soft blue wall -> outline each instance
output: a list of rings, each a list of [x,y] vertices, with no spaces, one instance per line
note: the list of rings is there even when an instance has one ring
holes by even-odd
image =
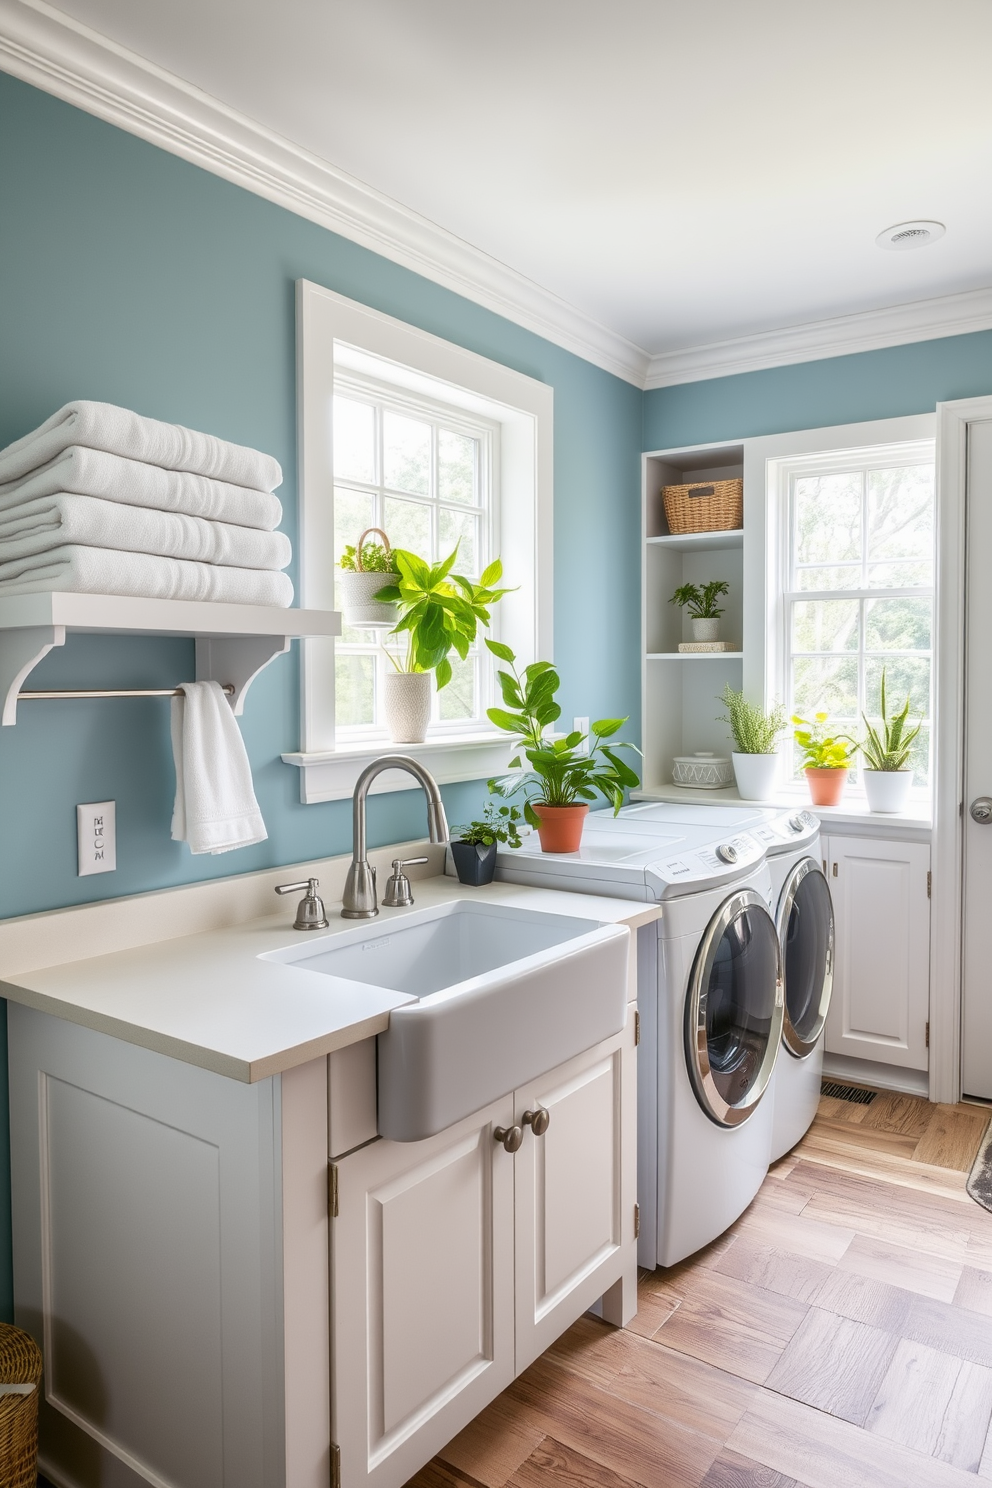
[[[0,447],[30,430],[68,399],[107,400],[269,451],[284,465],[285,529],[296,538],[294,280],[303,276],[551,384],[555,395],[555,643],[565,716],[631,714],[634,737],[639,732],[639,452],[642,393],[529,332],[357,246],[7,76],[0,79]],[[0,730],[0,804],[6,849],[0,860],[0,918],[349,850],[349,804],[300,806],[298,774],[278,757],[299,746],[296,656],[274,663],[252,687],[242,724],[270,840],[234,854],[195,859],[169,836],[173,782],[166,701],[75,702],[22,704],[17,728]],[[192,675],[192,644],[179,641],[80,637],[49,657],[32,676],[33,686],[171,685]],[[100,798],[117,800],[118,871],[79,880],[75,873],[75,804]],[[378,844],[420,835],[426,822],[419,792],[371,800],[370,837]],[[9,1315],[9,1226],[4,1216],[6,1134],[0,1131],[0,1314]],[[485,788],[464,784],[444,791],[451,820],[465,820],[480,803]]]
[[[934,411],[935,403],[992,392],[992,330],[653,390],[644,395],[643,450],[654,450]]]

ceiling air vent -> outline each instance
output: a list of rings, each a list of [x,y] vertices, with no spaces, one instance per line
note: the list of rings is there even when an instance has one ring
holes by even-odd
[[[899,223],[886,229],[876,237],[876,243],[880,248],[892,251],[902,251],[922,247],[942,237],[946,230],[944,224],[926,219]]]

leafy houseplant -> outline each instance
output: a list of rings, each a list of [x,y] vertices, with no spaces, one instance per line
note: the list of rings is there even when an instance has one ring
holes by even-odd
[[[742,690],[735,690],[727,683],[720,698],[728,712],[718,720],[729,723],[735,747],[732,755],[739,796],[744,800],[767,800],[773,794],[778,763],[777,740],[785,728],[786,718],[784,707],[778,703],[767,713],[746,699]]]
[[[561,680],[551,663],[536,661],[518,673],[513,651],[506,645],[487,639],[487,648],[511,669],[497,672],[505,708],[489,708],[487,717],[499,728],[513,735],[519,752],[510,762],[511,774],[489,781],[489,790],[503,798],[524,792],[524,817],[538,829],[543,852],[577,852],[585,815],[598,792],[619,812],[625,789],[639,785],[639,777],[617,753],[619,749],[639,750],[628,742],[603,743],[617,733],[627,718],[595,720],[590,737],[576,731],[557,739],[546,738],[545,731],[562,715],[555,697]]]
[[[717,604],[718,599],[729,592],[729,585],[724,581],[711,581],[699,586],[688,582],[678,587],[669,602],[677,606],[688,610],[692,627],[693,639],[698,642],[717,640],[719,630],[719,618],[724,611]]]
[[[517,828],[522,816],[517,806],[501,806],[497,808],[493,802],[487,802],[481,819],[453,829],[450,844],[454,864],[460,883],[479,887],[492,881],[495,870],[498,843],[504,843],[512,848],[519,847],[521,839]]]
[[[865,760],[864,780],[870,810],[877,812],[898,812],[904,810],[914,771],[906,768],[912,745],[922,728],[922,720],[912,729],[908,728],[910,701],[908,694],[901,709],[892,719],[888,718],[886,699],[886,673],[883,667],[881,683],[881,732],[871,725],[866,716],[862,714],[867,737],[857,745]]]
[[[387,675],[385,689],[387,721],[394,742],[423,742],[430,716],[430,672],[435,673],[439,690],[451,681],[452,671],[449,655],[453,649],[464,661],[481,625],[488,628],[491,608],[508,590],[496,587],[503,573],[499,558],[488,566],[477,583],[452,572],[458,550],[457,546],[445,560],[433,565],[406,550],[394,549],[391,556],[398,574],[397,582],[379,590],[378,599],[396,603],[401,617],[389,635],[406,637],[405,653],[398,658],[385,647],[395,670]]]
[[[806,775],[813,804],[825,806],[838,804],[842,795],[855,745],[849,736],[829,734],[827,730],[828,712],[816,712],[811,722],[793,714],[794,737],[803,752],[802,767]]]
[[[394,604],[384,603],[377,597],[384,585],[398,583],[399,576],[395,569],[388,539],[382,529],[370,528],[361,534],[356,544],[347,546],[339,559],[338,586],[345,623],[360,628],[384,629],[394,626],[399,618],[399,611]],[[382,538],[382,543],[366,540],[376,535]]]

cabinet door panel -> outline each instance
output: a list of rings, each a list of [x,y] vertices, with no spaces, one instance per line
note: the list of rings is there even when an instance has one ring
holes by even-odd
[[[509,1382],[513,1374],[513,1159],[492,1137],[493,1126],[512,1123],[512,1102],[509,1097],[448,1131],[420,1143],[374,1142],[338,1164],[338,1215],[332,1227],[332,1431],[341,1451],[342,1480],[349,1484],[400,1485]]]
[[[630,1013],[627,1030],[515,1092],[515,1119],[520,1123],[526,1111],[544,1107],[551,1117],[546,1133],[536,1138],[528,1126],[516,1160],[515,1183],[516,1252],[516,1367],[518,1372],[536,1357],[574,1320],[622,1276],[633,1252],[633,1165],[623,1163],[622,1134],[633,1118],[633,1017]]]
[[[929,1004],[929,901],[927,893],[929,845],[830,836],[824,843],[836,923],[835,981],[826,1034],[826,1051],[916,1069],[927,1069],[926,1028]]]

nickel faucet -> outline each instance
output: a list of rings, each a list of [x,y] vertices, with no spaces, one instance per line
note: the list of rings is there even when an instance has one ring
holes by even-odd
[[[432,843],[447,843],[449,831],[438,785],[429,771],[413,758],[401,755],[384,755],[373,761],[361,774],[356,784],[353,799],[353,858],[344,889],[341,914],[343,918],[364,919],[378,915],[375,869],[367,862],[366,829],[366,799],[371,782],[384,770],[397,769],[405,771],[415,778],[424,790],[427,800],[429,838]]]

